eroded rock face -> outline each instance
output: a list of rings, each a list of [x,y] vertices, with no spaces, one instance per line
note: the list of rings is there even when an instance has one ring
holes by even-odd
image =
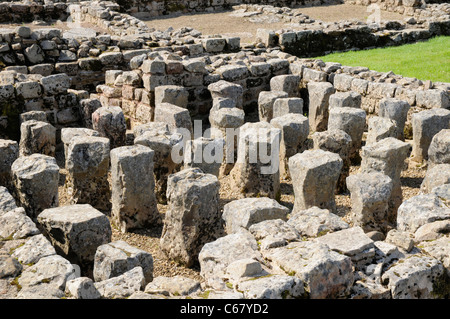
[[[279,219],[286,220],[289,209],[281,205],[275,200],[268,198],[244,198],[246,199],[235,200],[225,205],[222,217],[225,222],[225,229],[228,234],[239,232],[240,228],[248,229],[253,225],[265,220],[274,219]]]
[[[319,149],[317,150],[308,150],[291,157],[289,160],[289,166],[294,188],[295,198],[294,207],[293,211],[303,210],[315,206],[322,208],[328,209],[334,212],[336,208],[335,199],[335,191],[337,183],[343,163],[340,155]]]
[[[174,260],[179,263],[189,266],[194,264],[203,245],[214,240],[219,236],[221,226],[219,204],[219,182],[216,176],[209,174],[204,174],[199,168],[188,168],[170,176],[169,177],[167,188],[167,195],[169,207],[164,222],[164,226],[160,242],[161,249],[169,258]]]
[[[39,215],[38,221],[44,229],[46,234],[50,239],[54,247],[73,262],[85,266],[92,266],[97,248],[99,246],[107,243],[111,241],[111,227],[108,219],[104,214],[87,204],[77,204],[73,205],[47,209]]]
[[[263,252],[263,256],[271,260],[272,264],[277,266],[284,270],[287,274],[295,276],[305,283],[306,290],[309,294],[310,298],[314,299],[335,298],[342,297],[348,294],[353,283],[353,274],[351,258],[331,250],[326,245],[309,241],[307,242],[295,242],[283,247],[273,249]]]
[[[138,266],[142,268],[146,283],[153,281],[153,258],[151,254],[147,252],[132,246],[123,241],[116,241],[110,243],[104,244],[98,247],[95,254],[93,275],[95,280],[97,282],[109,279],[121,275],[130,270]]]
[[[58,206],[59,201],[58,196],[59,168],[56,162],[55,158],[41,154],[32,154],[28,156],[21,156],[12,164],[11,168],[15,190],[14,196],[21,206],[25,208],[27,215],[34,219],[38,216],[41,211],[45,209]]]
[[[158,211],[156,198],[154,190],[155,184],[153,173],[153,163],[154,151],[147,147],[140,145],[135,145],[131,146],[125,146],[116,148],[111,151],[111,159],[112,209],[111,214],[114,222],[123,233],[130,229],[134,229],[146,227],[157,224],[161,222],[161,218]]]

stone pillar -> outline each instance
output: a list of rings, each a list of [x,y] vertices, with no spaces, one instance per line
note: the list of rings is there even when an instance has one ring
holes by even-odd
[[[361,147],[362,137],[364,132],[366,121],[366,112],[362,109],[347,107],[335,107],[330,109],[329,114],[328,126],[328,130],[339,129],[344,131],[351,136],[352,141],[352,145],[350,151],[350,158],[357,158],[359,154],[359,150]]]
[[[450,110],[439,108],[426,110],[416,113],[412,115],[413,141],[412,159],[417,162],[421,162],[428,159],[428,150],[433,136],[443,129],[448,129],[450,126]]]
[[[308,150],[291,157],[289,160],[289,166],[295,197],[293,212],[307,209],[314,206],[336,212],[335,195],[337,182],[339,177],[343,162],[339,155],[326,151],[320,150]]]
[[[82,205],[72,205],[46,209],[38,216],[38,221],[43,228],[46,235],[50,240],[58,253],[61,254],[71,262],[80,265],[83,270],[92,271],[96,251],[98,247],[111,241],[112,230],[108,219],[105,215],[88,204]]]
[[[93,129],[96,130],[100,133],[100,136],[108,138],[110,142],[110,148],[113,149],[122,146],[126,145],[126,129],[127,129],[124,115],[120,107],[101,107],[95,111],[92,115],[92,121]]]
[[[182,159],[176,159],[172,158],[172,151],[175,145],[180,145],[182,142],[182,135],[177,133],[172,134],[167,126],[167,125],[163,127],[161,122],[152,122],[152,128],[142,132],[141,134],[137,134],[134,143],[148,147],[154,151],[153,164],[153,169],[155,184],[155,194],[159,203],[166,204],[167,202],[166,196],[168,175],[174,173],[180,169],[182,165]],[[150,123],[144,125],[150,125]]]
[[[366,173],[379,172],[390,177],[393,183],[392,192],[389,201],[389,211],[388,218],[390,222],[395,222],[397,209],[402,202],[402,194],[400,176],[404,165],[404,161],[408,158],[411,151],[411,147],[409,143],[403,142],[395,138],[390,137],[382,140],[371,145],[362,147],[362,159],[360,171],[362,173]]]
[[[65,158],[67,158],[68,154],[68,150],[70,143],[72,139],[73,138],[77,136],[95,136],[99,137],[101,135],[98,131],[86,128],[62,128],[61,131],[61,141],[63,142],[64,146],[64,150]]]
[[[303,114],[303,99],[294,97],[289,97],[291,98],[280,98],[276,100],[275,101],[273,107],[273,118],[274,118],[285,115],[286,114],[294,114],[292,113],[304,115]]]
[[[196,167],[201,169],[203,173],[214,175],[219,178],[220,169],[223,163],[225,140],[221,138],[216,139],[201,137],[193,140],[187,141],[184,156],[184,168]]]
[[[400,140],[404,141],[404,129],[407,118],[407,115],[410,108],[410,104],[406,101],[400,100],[393,98],[385,98],[380,101],[378,114],[380,117],[387,118],[393,120],[396,124],[396,132],[394,137]]]
[[[158,105],[162,103],[167,103],[175,105],[183,108],[187,108],[188,103],[189,93],[187,89],[183,86],[169,85],[163,85],[155,87],[155,105]]]
[[[96,99],[84,99],[80,101],[80,112],[83,126],[87,128],[92,129],[93,128],[92,121],[92,114],[98,109],[102,107],[100,100]]]
[[[286,98],[288,97],[288,93],[281,91],[262,91],[259,93],[258,100],[258,107],[259,121],[270,122],[270,121],[273,117],[273,106],[275,101],[280,98]]]
[[[429,167],[439,164],[450,164],[450,129],[443,129],[432,138],[430,145],[428,149],[428,161]]]
[[[392,137],[397,138],[397,126],[396,122],[388,118],[376,116],[368,118],[368,132],[366,140],[366,146],[377,142],[385,138]]]
[[[191,119],[189,112],[187,109],[168,103],[161,103],[155,106],[155,110],[154,121],[167,123],[169,128],[173,132],[178,132],[183,133],[180,129],[188,130],[192,135],[193,129]]]
[[[309,127],[308,118],[300,114],[288,114],[272,119],[270,123],[272,126],[281,130],[280,157],[279,156],[280,166],[280,176],[286,179],[289,175],[289,171],[288,162],[290,157],[304,150],[305,146],[304,144],[308,137],[309,133]]]
[[[238,109],[243,109],[243,89],[241,85],[230,82],[223,80],[218,81],[208,85],[208,89],[210,92],[213,100],[220,98],[226,98],[235,101],[235,107],[240,108]]]
[[[66,160],[66,168],[68,171],[65,188],[71,199],[71,204],[89,204],[98,209],[104,212],[109,212],[111,206],[110,202],[111,196],[110,186],[108,180],[108,176],[110,153],[110,143],[109,139],[103,137],[85,136],[73,137],[70,143]]]
[[[18,158],[19,154],[19,146],[16,141],[10,140],[0,139],[0,186],[5,186],[9,191],[13,191],[13,187],[11,171],[11,167],[14,161]]]
[[[360,94],[356,92],[352,91],[347,91],[349,92],[337,92],[329,96],[329,107],[330,109],[336,107],[344,107],[361,108],[362,98]]]
[[[328,82],[308,82],[307,86],[309,98],[309,114],[308,116],[309,120],[310,128],[312,132],[319,132],[327,130],[329,113],[329,98],[335,91],[335,90],[332,84]]]
[[[217,98],[213,100],[213,105],[209,115],[209,120],[211,127],[211,138],[222,139],[225,141],[224,163],[221,167],[220,172],[221,175],[228,175],[230,171],[233,167],[236,160],[236,153],[238,142],[237,129],[244,124],[245,118],[245,113],[242,109],[238,108],[233,100],[229,98]]]
[[[255,123],[247,123],[240,127],[237,160],[231,172],[233,175],[235,185],[245,197],[264,196],[275,199],[279,198],[280,194],[280,182],[279,157],[281,137],[281,130],[272,126],[266,122],[259,122]]]
[[[365,232],[376,231],[380,231],[386,233],[388,230],[387,220],[389,207],[388,203],[391,195],[393,184],[391,178],[381,173],[374,172],[372,173],[366,173],[354,174],[346,178],[347,186],[351,194],[351,200],[352,204],[351,217],[354,226],[360,226]]]
[[[346,179],[349,175],[349,172],[351,163],[350,159],[351,139],[350,135],[341,130],[329,130],[321,132],[316,132],[312,135],[313,145],[313,149],[319,149],[330,152],[338,154],[342,160],[343,164],[338,180],[336,188],[337,193],[341,193],[347,191],[346,184]]]
[[[147,147],[140,145],[127,146],[119,147],[111,151],[111,181],[112,207],[111,216],[115,225],[124,233],[131,229],[145,228],[152,226],[161,222],[161,218],[157,208],[157,203],[154,191],[155,185],[153,173],[153,163],[154,151]]]
[[[11,170],[15,191],[15,198],[19,205],[24,208],[28,216],[34,220],[44,209],[59,206],[58,196],[59,168],[56,162],[55,158],[46,155],[34,153],[28,156],[19,157],[11,166]]]
[[[167,210],[160,242],[160,246],[163,252],[171,259],[188,267],[192,266],[198,259],[198,255],[203,245],[214,240],[220,236],[221,222],[221,218],[219,206],[219,189],[220,185],[218,179],[214,175],[202,173],[200,169],[196,168],[189,168],[172,175],[169,178],[167,189],[168,202],[169,208]]]
[[[33,120],[22,122],[20,129],[21,133],[19,148],[20,156],[25,156],[30,155],[34,153],[38,153],[50,156],[55,156],[56,143],[56,128],[50,124],[46,122],[42,122]]]
[[[297,75],[288,74],[284,75],[280,75],[272,77],[270,81],[270,90],[273,91],[282,91],[287,93],[289,98],[290,97],[299,97],[300,95],[300,82],[301,78]]]

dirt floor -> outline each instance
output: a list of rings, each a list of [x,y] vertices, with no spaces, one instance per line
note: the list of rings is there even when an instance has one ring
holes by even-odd
[[[235,36],[240,37],[242,43],[253,42],[257,29],[262,28],[276,30],[284,28],[292,28],[292,24],[287,24],[283,22],[273,23],[254,23],[249,21],[249,18],[235,17],[231,15],[234,11],[224,11],[226,12],[177,15],[172,15],[160,17],[146,21],[147,25],[158,30],[166,30],[170,27],[177,29],[184,27],[191,27],[196,29],[206,35],[220,34],[224,36]],[[370,14],[367,11],[367,7],[352,5],[341,4],[335,5],[309,7],[301,7],[296,10],[307,15],[312,19],[321,20],[325,22],[332,22],[344,20],[357,19],[365,22]],[[403,15],[385,11],[381,11],[381,20],[403,20]]]

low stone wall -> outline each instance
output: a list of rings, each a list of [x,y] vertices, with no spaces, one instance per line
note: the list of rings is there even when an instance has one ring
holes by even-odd
[[[122,11],[132,14],[141,13],[139,16],[153,17],[158,16],[179,13],[211,12],[229,9],[233,6],[243,4],[265,4],[280,7],[293,7],[303,5],[319,5],[335,3],[342,3],[342,0],[295,0],[291,1],[283,0],[217,0],[137,0],[128,1],[120,0],[114,0],[119,4]]]
[[[257,57],[252,61],[242,54],[233,54],[223,55],[213,59],[208,57],[177,59],[175,55],[161,52],[162,59],[157,59],[155,54],[140,66],[129,72],[111,71],[106,75],[106,84],[97,87],[98,97],[104,106],[109,105],[120,106],[129,120],[131,127],[140,124],[152,121],[155,107],[155,87],[163,85],[172,85],[184,87],[188,93],[187,107],[192,119],[206,119],[212,106],[212,97],[207,85],[222,80],[242,85],[244,91],[243,98],[243,107],[247,114],[257,110],[259,92],[270,90],[270,79],[274,76],[289,73],[289,61],[272,56],[271,58]]]
[[[28,4],[27,3],[11,2],[0,2],[0,23],[13,23],[32,22],[36,20],[50,21],[53,20],[66,20],[69,15],[67,11],[67,4],[62,2],[46,4],[33,2]]]

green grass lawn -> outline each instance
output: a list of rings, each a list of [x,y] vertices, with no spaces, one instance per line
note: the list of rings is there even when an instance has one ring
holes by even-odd
[[[335,53],[317,58],[327,62],[337,62],[347,66],[360,66],[367,67],[371,70],[382,72],[387,72],[391,71],[399,75],[406,77],[414,77],[421,80],[427,80],[443,82],[450,82],[450,36],[441,36],[433,38],[428,41],[394,47],[357,51],[352,51],[340,53]]]

